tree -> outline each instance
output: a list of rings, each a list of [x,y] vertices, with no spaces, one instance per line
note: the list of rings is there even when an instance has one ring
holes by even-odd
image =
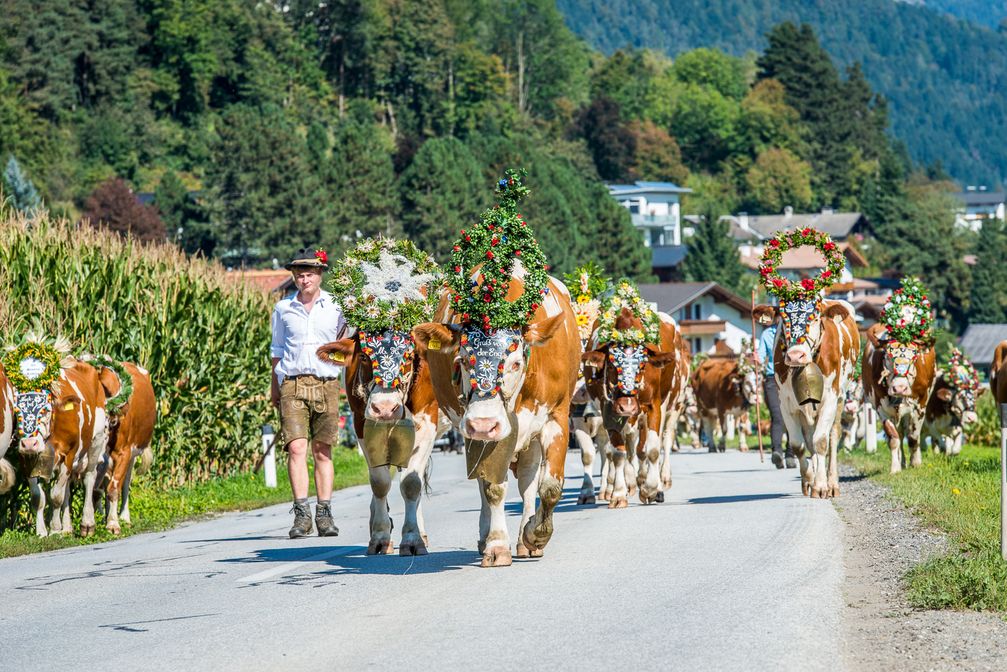
[[[605,97],[595,99],[578,114],[576,129],[579,135],[584,138],[590,151],[599,175],[605,180],[628,180],[636,149],[636,137],[621,119],[619,106],[616,102]]]
[[[968,322],[1001,324],[1007,322],[1007,271],[1004,267],[1003,260],[1007,254],[1007,231],[1002,221],[995,219],[984,220],[975,249],[976,263],[972,272],[972,286],[970,306],[968,313]]]
[[[449,259],[452,244],[462,228],[476,223],[492,195],[491,183],[483,177],[480,164],[466,145],[456,138],[446,137],[427,140],[415,155],[411,164],[401,176],[399,186],[403,210],[402,217],[404,233],[422,249],[432,254],[442,263]]]
[[[96,228],[106,228],[123,236],[130,236],[142,241],[151,242],[163,242],[166,237],[165,227],[155,208],[139,202],[136,196],[124,180],[117,178],[112,178],[99,185],[86,200],[83,218]]]
[[[214,232],[207,219],[203,208],[191,197],[185,185],[174,171],[169,171],[162,178],[154,192],[154,202],[166,227],[168,237],[190,254],[199,253],[205,256],[211,256],[217,243]]]
[[[397,233],[397,217],[399,209],[399,197],[390,151],[391,141],[386,132],[373,124],[348,118],[336,125],[326,181],[334,211],[332,222],[324,225],[324,239],[334,242],[342,240],[344,236],[355,236],[357,231],[369,236],[378,234],[393,235]]]
[[[680,54],[675,60],[672,69],[675,76],[683,83],[711,87],[725,97],[740,100],[744,97],[748,89],[747,76],[744,62],[719,50],[707,48],[699,48]]]
[[[748,197],[760,211],[780,214],[785,206],[791,206],[798,210],[806,208],[812,202],[811,175],[811,167],[787,149],[766,149],[759,155],[755,163],[747,172],[745,176]]]
[[[682,163],[681,151],[676,141],[667,132],[650,121],[632,121],[627,128],[633,134],[635,150],[630,176],[632,180],[668,181],[684,185],[689,178],[689,169]]]
[[[24,173],[14,156],[10,154],[3,176],[3,182],[5,186],[13,208],[31,217],[41,206],[41,200],[32,182]]]
[[[725,97],[715,89],[694,84],[687,84],[679,97],[674,110],[670,131],[680,145],[691,168],[712,170],[734,152],[739,138],[738,127],[741,109],[737,101]]]
[[[740,260],[739,253],[730,235],[728,222],[721,219],[722,210],[713,203],[709,203],[702,213],[700,220],[695,226],[694,235],[686,240],[688,251],[683,264],[683,274],[688,281],[705,282],[714,281],[735,292],[743,293],[745,287],[744,278],[746,271]]]
[[[747,151],[756,156],[766,148],[773,147],[785,148],[802,157],[807,155],[808,149],[804,136],[807,130],[801,123],[797,111],[786,103],[786,92],[782,84],[774,79],[763,79],[755,84],[742,101],[741,127]]]

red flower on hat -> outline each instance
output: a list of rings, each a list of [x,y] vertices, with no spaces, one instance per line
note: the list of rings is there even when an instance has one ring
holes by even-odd
[[[770,246],[775,248],[780,246],[780,241],[774,238],[769,241]]]
[[[328,264],[328,257],[326,251],[322,248],[320,248],[315,250],[315,258],[324,264]]]
[[[835,243],[831,241],[828,241],[822,248],[826,251],[831,251],[835,249],[836,247]]]

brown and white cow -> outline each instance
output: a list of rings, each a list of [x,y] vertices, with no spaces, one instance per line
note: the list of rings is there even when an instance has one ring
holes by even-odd
[[[1007,402],[1007,339],[999,343],[995,349],[990,371],[989,383],[993,398],[998,410],[1001,430],[1001,458],[1002,464],[1007,464],[1007,410],[1005,406]],[[1004,516],[1004,505],[1002,501],[1001,510],[1001,515]],[[1002,539],[1001,545],[1002,554],[1004,550],[1004,542]]]
[[[106,450],[108,431],[105,407],[106,396],[96,369],[84,361],[74,361],[61,370],[60,377],[51,393],[31,407],[21,405],[26,393],[18,394],[18,405],[21,410],[18,417],[20,439],[19,452],[28,465],[46,464],[43,469],[28,468],[34,475],[29,478],[30,490],[36,513],[36,532],[40,537],[52,533],[68,534],[72,532],[70,490],[71,480],[82,480],[85,489],[80,530],[82,535],[89,536],[95,532],[94,495],[97,469]],[[52,508],[49,531],[44,524],[45,495],[39,480],[50,482],[50,501]],[[43,407],[45,412],[37,413]]]
[[[664,410],[673,400],[672,391],[678,381],[674,367],[668,368],[680,355],[680,336],[674,322],[661,320],[660,343],[651,345],[621,346],[609,343],[596,344],[595,348],[583,355],[584,363],[595,371],[588,386],[593,396],[601,400],[603,424],[608,436],[607,450],[602,487],[609,500],[609,508],[625,508],[631,491],[626,475],[634,472],[642,504],[663,501],[661,464]],[[616,331],[642,329],[642,322],[626,307],[614,322]],[[676,388],[674,398],[676,402],[682,388]],[[669,485],[671,479],[669,462],[667,478]]]
[[[852,307],[844,301],[798,300],[775,307],[763,305],[755,307],[755,316],[763,324],[779,318],[783,326],[778,330],[774,352],[774,367],[788,439],[801,463],[803,493],[820,499],[839,495],[838,460],[837,454],[840,423],[840,405],[853,382],[860,341]],[[820,373],[823,386],[820,400],[815,404],[808,399],[798,399],[794,383],[813,373]],[[804,457],[805,450],[810,450],[810,456]]]
[[[16,478],[16,473],[12,463],[6,458],[6,454],[12,444],[15,433],[15,414],[14,410],[15,390],[10,383],[2,366],[0,366],[0,494],[5,494],[13,488]]]
[[[686,386],[683,396],[683,409],[679,418],[680,426],[676,428],[674,437],[676,444],[673,450],[678,451],[682,448],[677,435],[683,431],[689,437],[690,445],[695,450],[702,448],[700,438],[701,422],[698,405],[694,389],[691,383],[692,377],[690,372],[689,382]]]
[[[861,379],[856,379],[846,392],[844,396],[840,417],[841,426],[840,445],[846,453],[852,451],[866,434],[864,422],[861,417],[863,410],[864,387]]]
[[[507,466],[515,472],[523,504],[517,557],[539,556],[553,534],[553,512],[562,495],[569,430],[569,410],[580,364],[579,334],[566,286],[552,277],[528,325],[520,329],[485,330],[461,323],[461,316],[451,308],[447,291],[442,295],[436,322],[422,324],[412,330],[418,344],[425,346],[435,394],[441,410],[466,438],[466,456],[470,478],[478,478],[481,501],[479,548],[483,567],[506,566],[512,563],[504,502],[507,493]],[[515,260],[506,299],[514,302],[524,291],[525,269]],[[536,493],[540,503],[536,510]]]
[[[357,331],[353,336],[319,347],[318,357],[346,367],[347,394],[359,446],[369,463],[369,477],[372,493],[368,554],[385,554],[393,551],[392,526],[387,499],[391,486],[390,455],[379,456],[368,445],[370,441],[387,441],[392,435],[381,431],[396,432],[406,429],[401,440],[411,443],[411,451],[399,466],[401,494],[405,503],[405,517],[399,549],[400,555],[426,555],[428,542],[420,506],[434,441],[448,427],[441,420],[428,366],[424,359],[425,343],[416,341],[410,333],[389,330],[374,334]]]
[[[934,386],[926,407],[924,426],[925,431],[931,438],[933,448],[950,455],[958,455],[963,448],[965,428],[978,421],[976,406],[977,398],[984,393],[985,387],[975,390],[967,385],[958,386],[952,385],[949,372],[939,369]]]
[[[662,449],[661,472],[661,490],[667,490],[672,486],[671,453],[678,450],[676,434],[680,419],[685,411],[689,400],[691,387],[689,383],[690,375],[691,352],[686,340],[682,336],[675,320],[665,313],[659,311],[658,315],[664,325],[669,325],[674,331],[674,341],[678,355],[672,364],[664,366],[661,370],[662,413],[660,431]],[[658,501],[663,501],[663,497],[659,496]]]
[[[936,380],[936,357],[932,344],[904,344],[889,338],[883,325],[875,324],[867,331],[868,344],[864,354],[863,373],[866,399],[871,402],[881,417],[891,453],[891,474],[903,469],[905,458],[902,451],[902,437],[906,439],[911,454],[909,466],[918,466],[922,463],[921,438],[926,408]]]
[[[590,505],[596,503],[595,487],[593,480],[593,474],[595,459],[600,456],[604,466],[606,434],[603,430],[600,402],[592,397],[588,389],[587,376],[593,375],[593,370],[584,365],[573,394],[571,406],[571,429],[580,452],[584,472],[580,492],[578,496],[578,505]]]
[[[133,474],[142,475],[148,471],[153,461],[153,454],[150,447],[157,415],[156,400],[149,372],[141,367],[124,361],[121,365],[131,380],[132,390],[128,399],[117,399],[123,391],[123,384],[115,370],[104,366],[98,368],[100,381],[106,396],[106,409],[108,417],[108,440],[106,453],[98,474],[99,489],[105,490],[106,528],[116,536],[121,533],[120,518],[122,523],[131,524],[129,508],[129,493]],[[134,466],[138,457],[140,465]]]
[[[710,445],[710,452],[725,452],[729,417],[736,419],[746,413],[748,408],[756,403],[758,392],[758,382],[755,367],[743,367],[737,357],[715,355],[704,360],[692,374],[691,384],[695,392],[698,414]],[[739,447],[747,451],[747,429],[739,423]],[[716,436],[719,429],[719,442]]]

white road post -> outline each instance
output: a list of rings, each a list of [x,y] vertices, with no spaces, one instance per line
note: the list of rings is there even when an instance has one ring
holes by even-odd
[[[265,484],[267,488],[276,488],[277,485],[275,450],[273,444],[275,436],[274,431],[271,425],[267,424],[262,426],[262,442],[264,455],[263,464],[264,468]]]
[[[877,426],[873,407],[870,402],[864,400],[862,407],[863,416],[862,420],[864,427],[865,448],[867,453],[875,453],[877,450]]]

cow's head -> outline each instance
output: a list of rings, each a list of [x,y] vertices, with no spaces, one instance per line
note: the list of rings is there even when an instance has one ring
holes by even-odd
[[[582,357],[585,367],[601,372],[606,399],[610,401],[616,414],[620,416],[630,416],[639,412],[639,392],[642,386],[646,365],[661,368],[674,362],[677,355],[675,352],[658,352],[644,345],[625,345],[607,344],[598,349],[584,353]]]
[[[814,299],[801,299],[784,303],[777,307],[763,305],[755,307],[754,314],[762,324],[768,324],[779,318],[782,324],[781,334],[776,338],[782,339],[785,352],[783,361],[788,367],[797,368],[803,367],[813,362],[821,347],[824,333],[823,320],[841,321],[849,315],[847,308],[837,302],[826,306],[821,302]]]
[[[523,386],[527,374],[531,348],[544,345],[553,337],[564,321],[564,315],[560,314],[518,329],[497,329],[485,330],[472,326],[457,327],[436,323],[425,323],[414,328],[413,336],[421,348],[454,356],[455,370],[464,412],[461,422],[461,433],[467,438],[482,441],[501,441],[514,430],[507,413],[513,410],[517,394]]]
[[[940,386],[935,392],[939,399],[947,403],[953,421],[958,425],[967,426],[978,421],[978,416],[976,410],[976,399],[984,392],[986,388],[979,388],[978,392],[971,387],[966,386],[954,387]]]
[[[758,389],[758,385],[757,374],[753,367],[743,371],[739,369],[735,371],[732,375],[731,381],[737,391],[741,396],[747,406],[755,405],[757,401]]]
[[[883,370],[881,376],[881,381],[887,381],[887,393],[893,397],[906,397],[910,395],[916,378],[917,372],[914,362],[921,353],[921,348],[914,343],[904,344],[890,339],[883,345],[884,359]]]
[[[695,417],[698,413],[698,405],[696,399],[695,392],[691,384],[686,384],[684,390],[684,413],[690,417]]]
[[[416,345],[411,334],[407,332],[389,330],[375,334],[360,332],[353,338],[346,338],[320,347],[316,353],[321,359],[344,367],[359,347],[359,357],[356,381],[347,381],[347,385],[363,385],[366,394],[365,419],[377,422],[390,422],[403,419],[409,391],[414,377],[416,365],[415,357]]]
[[[861,380],[856,380],[846,391],[844,397],[844,402],[843,411],[848,414],[855,414],[859,409],[861,405],[863,396],[863,384]]]

